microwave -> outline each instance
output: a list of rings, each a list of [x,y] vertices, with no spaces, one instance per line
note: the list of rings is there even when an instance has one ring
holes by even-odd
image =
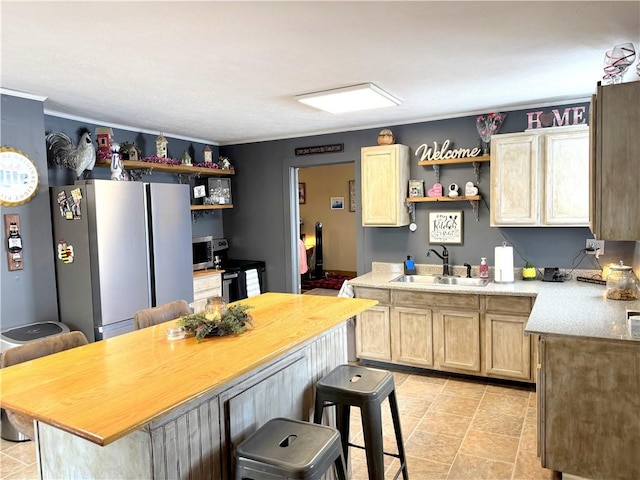
[[[193,265],[193,271],[206,269],[209,268],[213,268],[214,264],[213,249],[213,236],[202,236],[200,237],[192,237]]]

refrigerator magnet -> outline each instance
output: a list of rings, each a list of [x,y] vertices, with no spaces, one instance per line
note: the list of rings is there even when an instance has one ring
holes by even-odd
[[[58,243],[57,248],[58,253],[58,257],[62,262],[66,264],[73,263],[74,259],[74,250],[72,245],[68,245],[62,238]]]

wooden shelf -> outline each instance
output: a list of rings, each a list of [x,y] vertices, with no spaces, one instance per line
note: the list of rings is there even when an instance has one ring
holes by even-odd
[[[473,157],[457,158],[447,159],[431,160],[419,161],[418,164],[420,166],[447,165],[445,164],[459,164],[479,162],[486,162],[490,161],[491,157],[490,155],[486,155],[482,156]]]
[[[230,204],[225,204],[223,205],[191,205],[190,209],[193,211],[213,210],[226,209],[232,209],[234,205]]]
[[[226,176],[235,175],[235,171],[194,166],[176,165],[163,164],[150,162],[123,160],[122,163],[125,170],[150,170],[159,172],[163,172],[175,174],[188,174],[200,176]],[[96,162],[96,167],[110,167],[111,163],[109,159],[99,162],[101,163]]]
[[[479,194],[474,196],[469,196],[447,197],[410,197],[406,198],[406,202],[409,203],[436,202],[448,202],[471,201],[478,201],[482,198]]]

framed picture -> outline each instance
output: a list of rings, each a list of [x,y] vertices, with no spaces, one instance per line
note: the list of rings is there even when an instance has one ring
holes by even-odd
[[[340,210],[344,209],[344,197],[331,197],[331,210]]]
[[[463,210],[443,210],[441,211],[428,211],[428,242],[431,244],[463,244]]]
[[[355,180],[349,180],[349,211],[351,212],[355,212],[356,210],[356,197],[355,184]]]
[[[424,180],[409,180],[409,187],[408,191],[409,193],[408,197],[424,197]]]
[[[299,204],[305,204],[306,202],[306,196],[305,183],[299,183],[298,186],[298,192]]]

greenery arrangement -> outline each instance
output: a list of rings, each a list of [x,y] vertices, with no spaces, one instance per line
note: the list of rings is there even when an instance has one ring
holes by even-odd
[[[253,319],[246,311],[254,307],[246,305],[239,304],[230,306],[226,310],[218,319],[208,319],[203,312],[191,314],[182,317],[177,321],[177,325],[182,326],[188,331],[194,333],[197,341],[199,342],[207,336],[222,336],[241,333],[246,330],[247,324],[253,325]]]

